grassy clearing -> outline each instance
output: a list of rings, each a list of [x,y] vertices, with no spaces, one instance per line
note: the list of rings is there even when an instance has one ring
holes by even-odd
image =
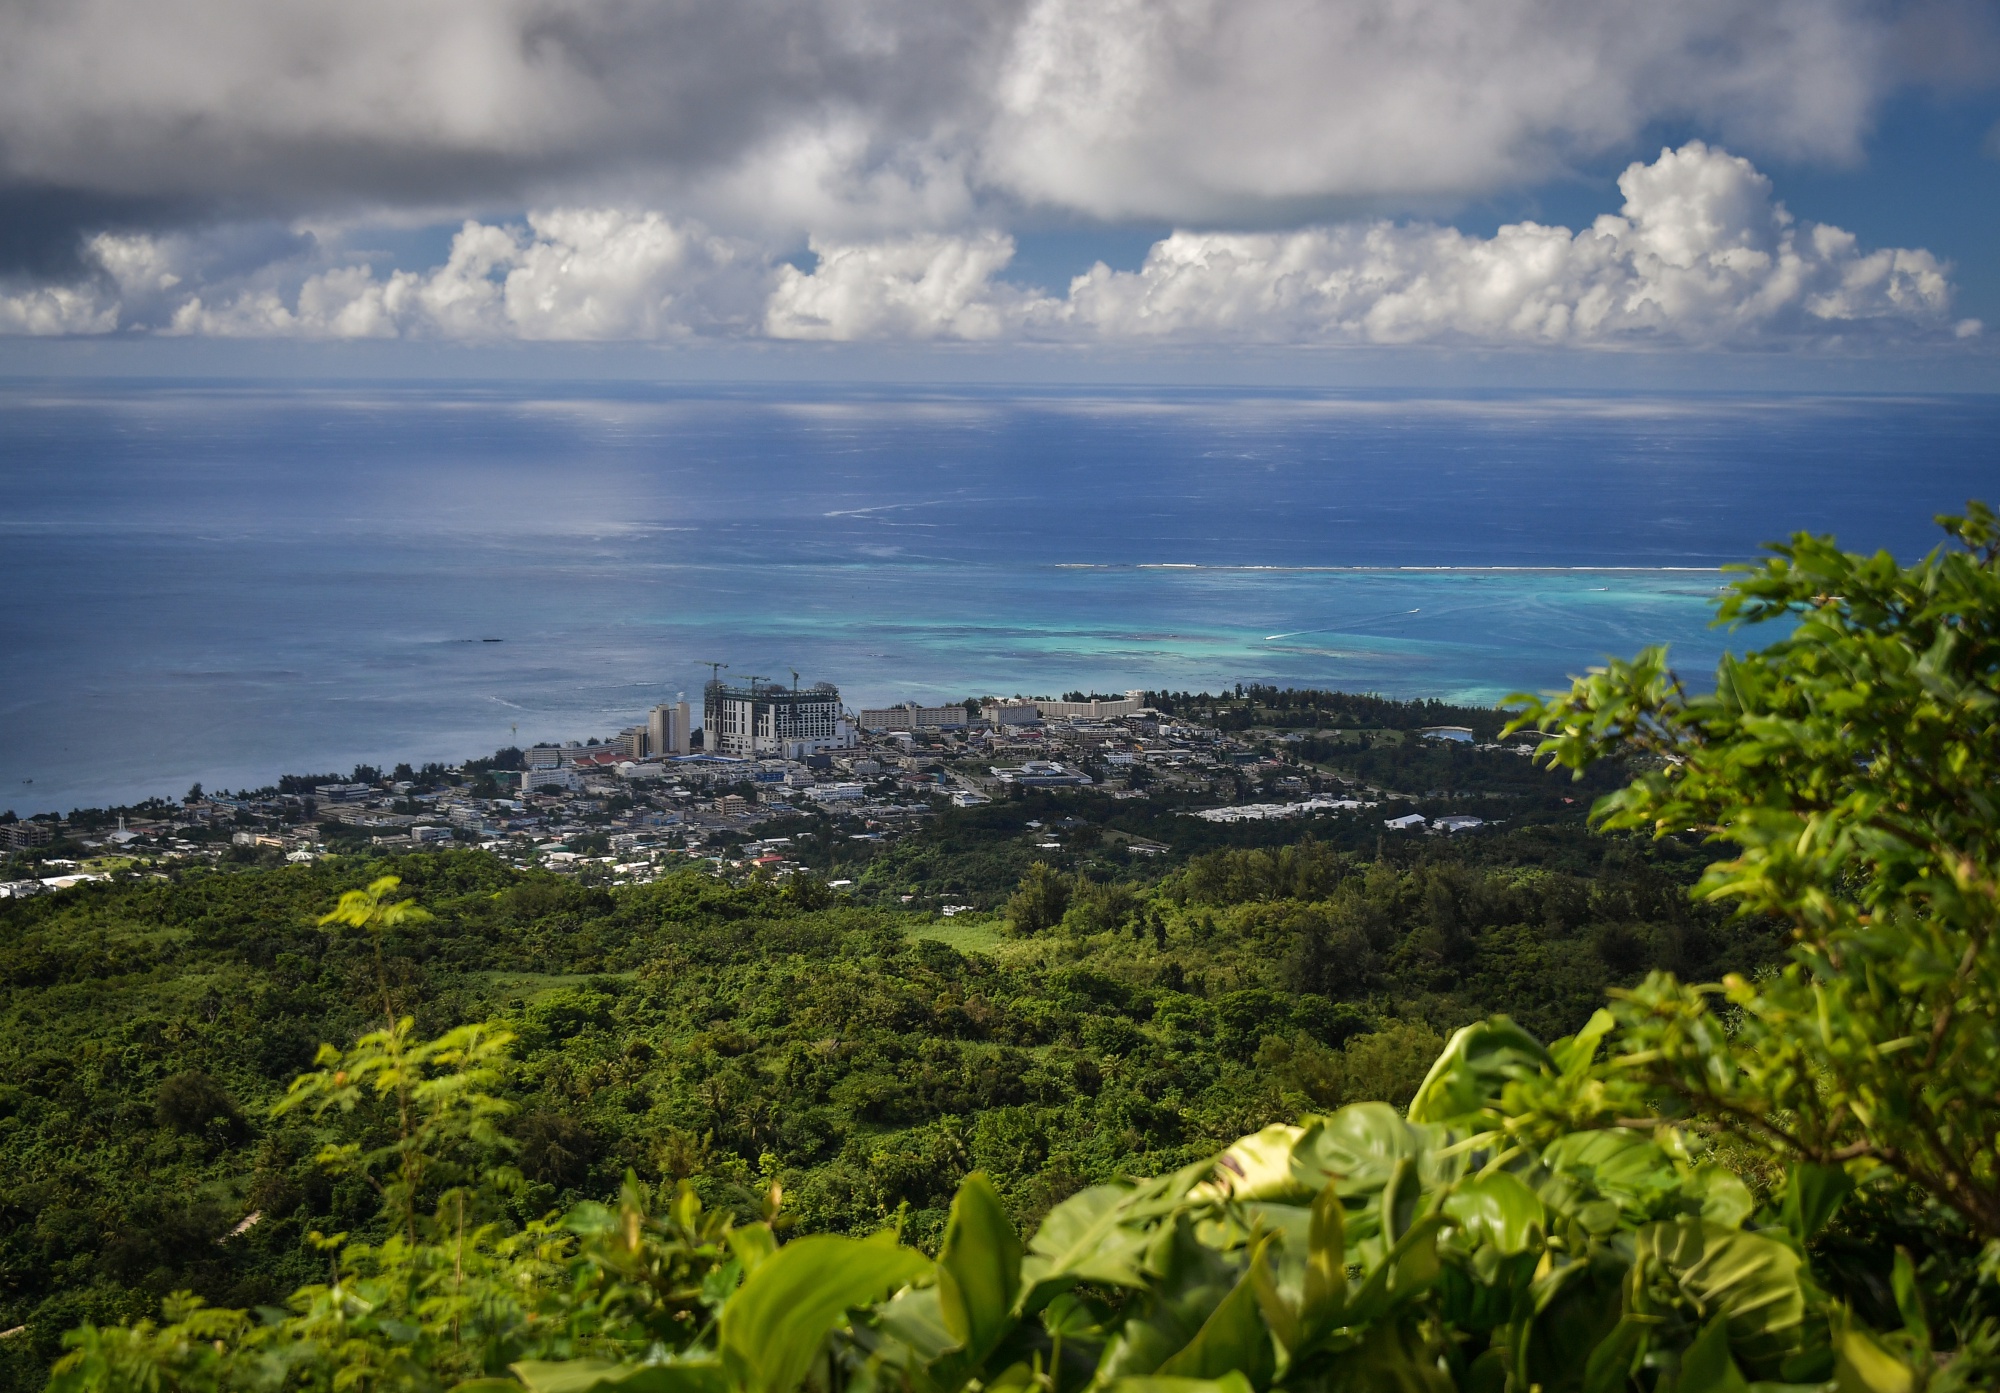
[[[1010,938],[1004,933],[1001,919],[990,917],[974,917],[967,915],[948,920],[915,923],[907,931],[909,937],[931,939],[945,943],[961,953],[975,952],[1005,957],[1005,949],[1024,947],[1020,940]]]

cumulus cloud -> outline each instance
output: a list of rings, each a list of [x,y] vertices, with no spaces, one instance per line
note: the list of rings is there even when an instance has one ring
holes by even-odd
[[[739,245],[654,213],[604,209],[560,209],[529,214],[525,229],[467,221],[456,235],[445,263],[425,273],[397,270],[379,278],[368,264],[330,267],[304,276],[292,294],[265,284],[191,294],[172,312],[170,332],[224,336],[574,340],[652,340],[748,328],[759,311],[769,268]]]
[[[1951,289],[1945,265],[1921,249],[1864,250],[1840,228],[1798,222],[1772,196],[1771,184],[1748,161],[1694,142],[1627,169],[1619,182],[1625,205],[1579,232],[1521,222],[1482,239],[1448,227],[1371,222],[1264,235],[1179,232],[1155,245],[1139,272],[1119,273],[1100,265],[1071,285],[1067,307],[1072,321],[1108,338],[1207,338],[1395,343],[1447,340],[1556,346],[1637,342],[1731,345],[1777,340],[1970,334],[1977,326],[1950,320]]]
[[[1049,298],[1018,290],[996,279],[1015,255],[1012,238],[990,232],[972,238],[930,235],[862,245],[813,244],[820,263],[810,275],[788,264],[780,267],[765,319],[765,330],[775,338],[837,340],[885,338],[986,340],[997,338],[1019,326],[1060,311]]]
[[[0,187],[157,202],[282,217],[390,209],[430,217],[517,207],[652,206],[744,235],[868,237],[1004,224],[1021,205],[1206,223],[1332,209],[1332,201],[1458,197],[1543,177],[1664,121],[1696,122],[1749,152],[1838,159],[1852,155],[1884,93],[1946,52],[1987,75],[2000,58],[1950,37],[1981,0],[1920,0],[1925,24],[1903,22],[1899,0],[1179,0],[695,0],[68,0],[0,6]]]
[[[809,271],[754,243],[649,211],[570,208],[532,213],[521,227],[466,221],[442,266],[377,274],[370,264],[318,264],[296,250],[240,276],[212,275],[198,240],[103,235],[89,243],[92,277],[0,295],[0,331],[73,335],[149,328],[180,334],[560,340],[660,340],[702,335],[807,340],[1056,340],[1076,342],[1459,343],[1569,347],[1854,344],[1970,337],[1980,326],[1952,319],[1949,268],[1922,248],[1867,249],[1841,228],[1794,219],[1750,161],[1694,141],[1623,172],[1621,208],[1578,230],[1522,222],[1484,238],[1432,223],[1353,221],[1278,233],[1178,231],[1156,243],[1136,272],[1098,264],[1057,296],[1007,279],[1016,244],[1001,231],[813,241]]]

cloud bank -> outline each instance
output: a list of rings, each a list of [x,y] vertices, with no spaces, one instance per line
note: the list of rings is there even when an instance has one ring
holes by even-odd
[[[326,263],[311,237],[287,242],[265,262],[238,272],[200,238],[101,233],[88,243],[89,275],[0,294],[0,331],[21,334],[149,333],[366,339],[660,341],[706,336],[831,341],[879,340],[1357,344],[1451,343],[1553,347],[1684,346],[1738,348],[1947,340],[1977,335],[1978,323],[1953,318],[1949,268],[1924,249],[1866,249],[1841,228],[1794,219],[1748,160],[1695,141],[1623,172],[1623,206],[1580,230],[1518,222],[1483,238],[1429,222],[1345,221],[1280,233],[1178,231],[1156,243],[1136,272],[1097,265],[1058,293],[1008,280],[1015,243],[1000,230],[813,241],[811,269],[778,259],[770,246],[647,210],[568,208],[535,212],[518,226],[466,221],[443,264],[421,271]]]
[[[1369,202],[1377,213],[1539,181],[1667,123],[1704,130],[1752,156],[1850,159],[1886,94],[1907,81],[1978,83],[2000,70],[1991,5],[1980,0],[970,0],[194,0],[24,0],[0,7],[0,194],[11,194],[18,228],[45,219],[51,236],[179,218],[408,215],[430,221],[517,207],[662,207],[738,233],[853,237],[1003,224],[1020,208],[1203,224],[1312,220]]]

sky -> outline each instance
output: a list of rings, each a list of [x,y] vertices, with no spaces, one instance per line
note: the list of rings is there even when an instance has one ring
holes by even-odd
[[[661,0],[9,0],[0,6],[0,372],[415,371],[771,375],[1155,375],[1720,383],[2000,385],[2000,6],[1984,0]]]

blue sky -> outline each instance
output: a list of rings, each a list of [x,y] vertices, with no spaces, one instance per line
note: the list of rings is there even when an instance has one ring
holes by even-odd
[[[1505,0],[1360,0],[1302,7],[1285,0],[988,0],[949,7],[894,0],[634,7],[593,0],[315,0],[276,9],[230,0],[99,0],[0,14],[0,371],[613,372],[624,375],[1194,376],[1236,372],[1279,380],[1990,384],[2000,313],[2000,19],[1977,0]]]

